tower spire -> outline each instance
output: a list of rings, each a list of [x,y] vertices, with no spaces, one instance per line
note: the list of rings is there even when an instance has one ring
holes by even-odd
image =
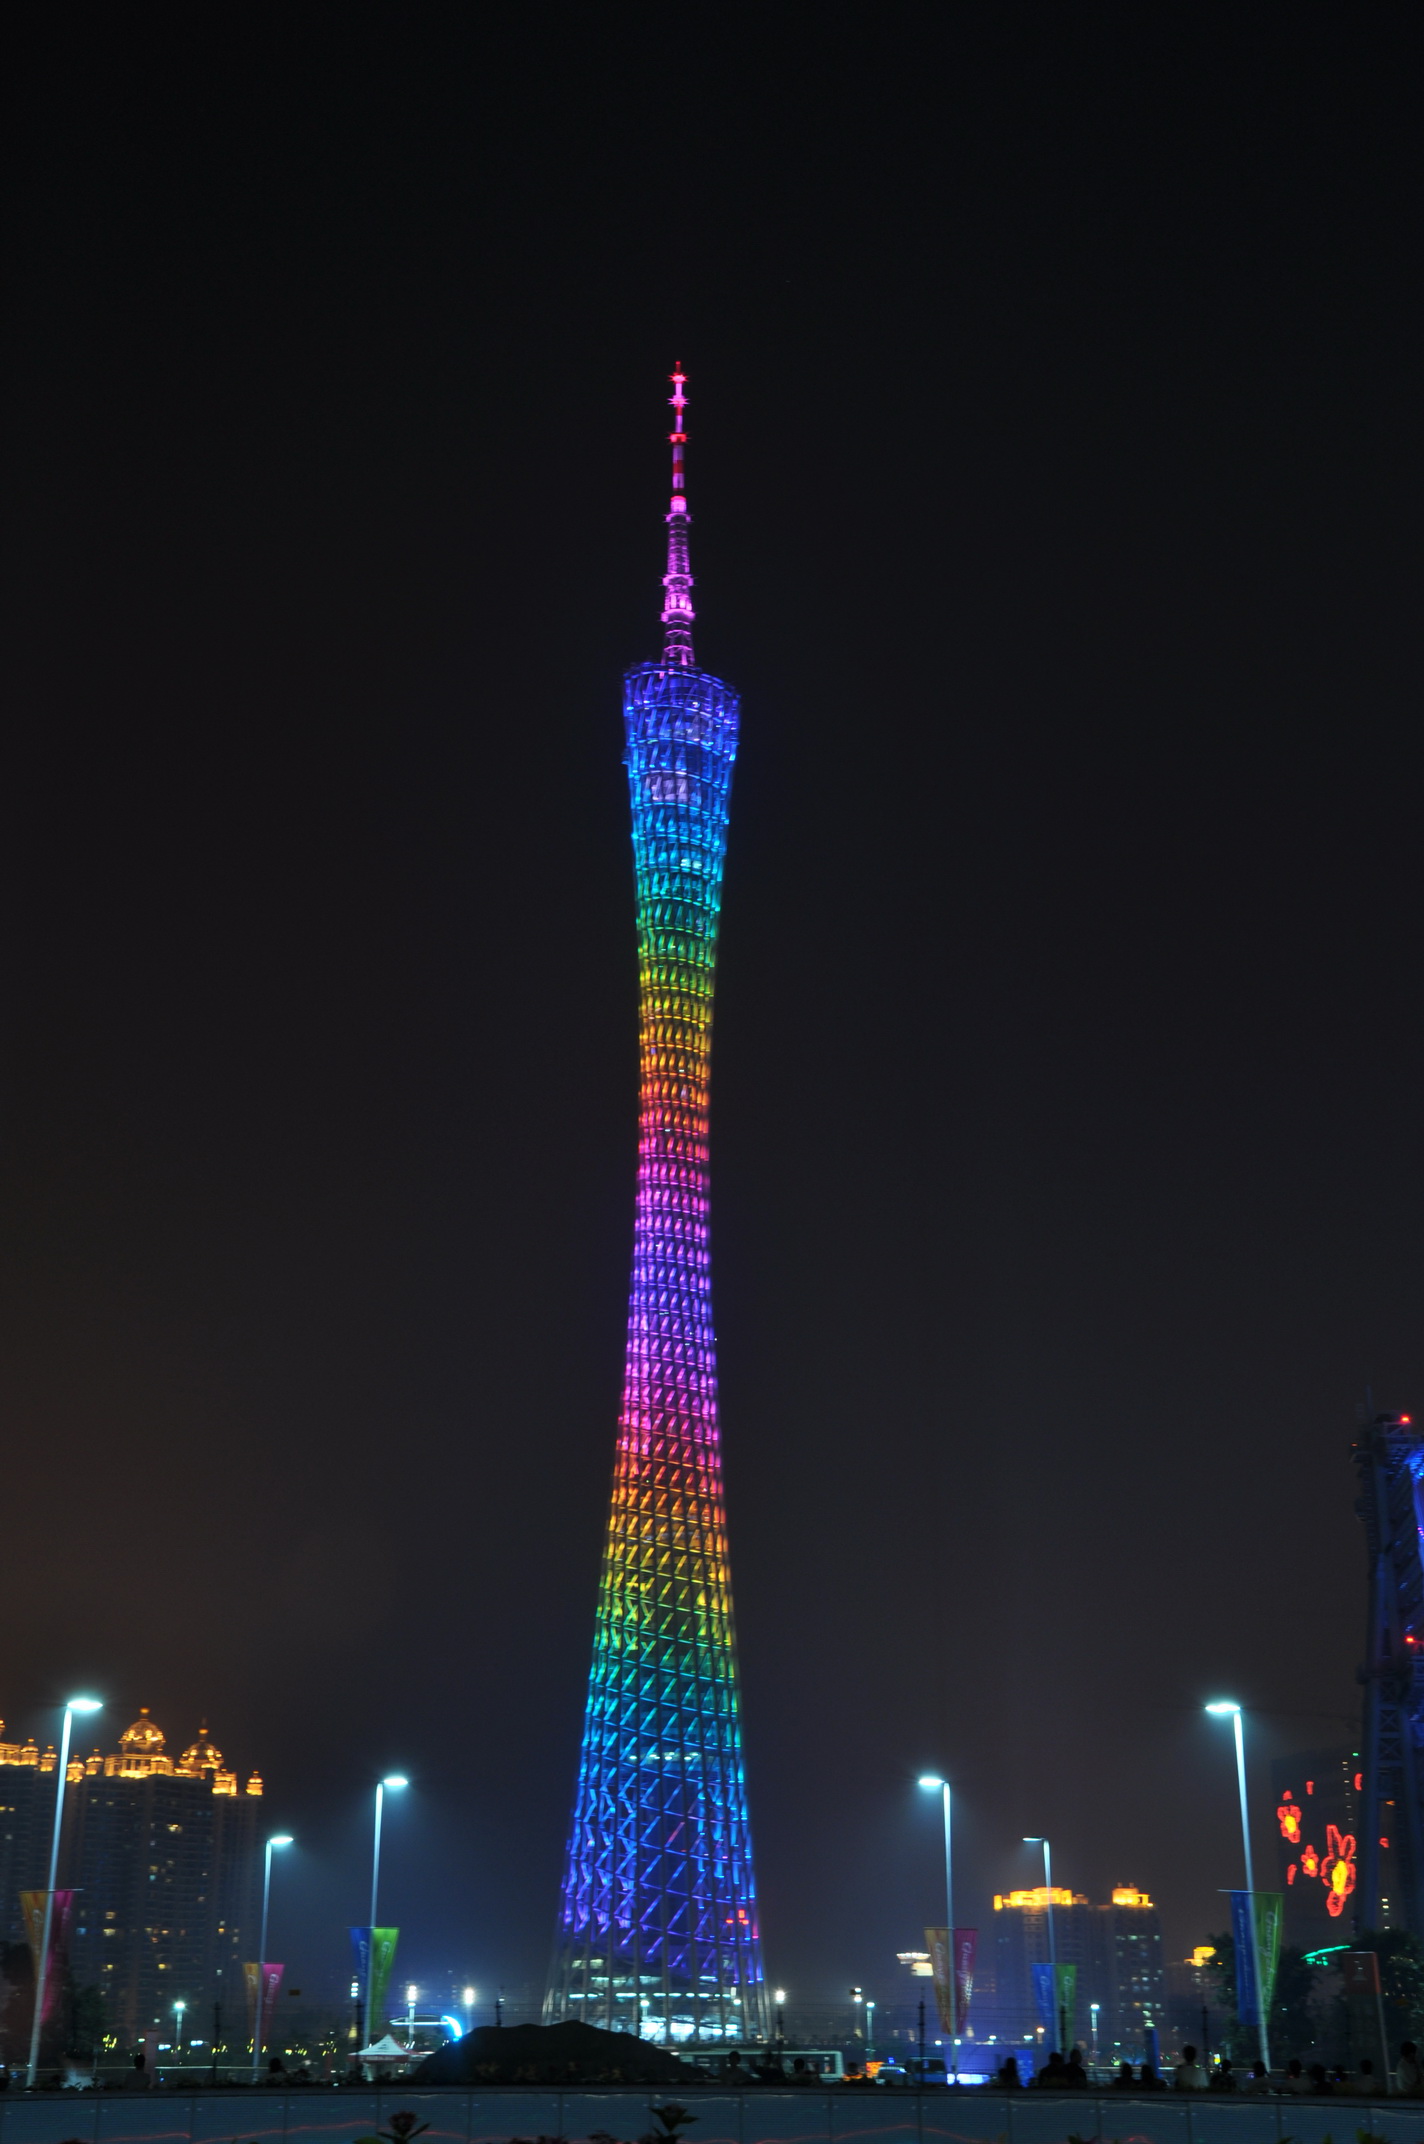
[[[674,429],[670,435],[672,451],[672,494],[666,519],[668,530],[668,570],[664,577],[665,599],[662,615],[665,631],[663,661],[665,666],[689,669],[695,666],[691,631],[694,615],[690,592],[694,582],[690,570],[688,543],[689,516],[685,487],[684,453],[686,444],[685,413],[687,405],[686,378],[678,361],[671,377],[674,392],[669,402],[674,411]]]

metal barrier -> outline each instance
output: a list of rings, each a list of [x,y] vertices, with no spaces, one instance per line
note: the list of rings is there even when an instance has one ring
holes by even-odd
[[[1424,2102],[1191,2094],[1056,2093],[800,2087],[724,2091],[692,2085],[682,2095],[695,2119],[682,2144],[1377,2144],[1424,2144]],[[490,2087],[473,2090],[411,2086],[197,2092],[172,2090],[0,2095],[0,2144],[416,2144],[473,2144],[634,2144],[651,2129],[650,2110],[680,2089]]]

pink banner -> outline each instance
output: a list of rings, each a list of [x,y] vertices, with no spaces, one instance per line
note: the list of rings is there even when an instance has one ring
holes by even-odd
[[[284,1972],[284,1964],[246,1962],[243,1967],[247,1998],[249,2035],[253,2035],[256,2024],[259,1973],[262,1981],[260,2030],[256,2034],[255,2043],[258,2048],[264,2045],[270,2036],[276,2000]]]
[[[941,2026],[945,2033],[953,2032],[958,2037],[964,2035],[973,1992],[977,1939],[977,1929],[955,1928],[953,1948],[954,1976],[954,2018],[951,2024],[949,1982],[949,1931],[943,1927],[925,1929],[926,1943],[930,1958]]]
[[[41,2016],[42,2025],[48,2025],[58,2013],[67,1961],[67,1950],[76,1892],[57,1889],[53,1894],[49,1951]],[[47,1893],[43,1890],[26,1890],[19,1894],[26,1933],[31,1954],[33,1977],[37,1982]]]
[[[977,1944],[977,1929],[957,1928],[954,1933],[954,1958],[958,2032],[962,2035],[965,2031],[972,2001]]]

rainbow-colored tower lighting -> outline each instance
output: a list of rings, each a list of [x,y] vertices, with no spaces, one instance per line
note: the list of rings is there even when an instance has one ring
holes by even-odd
[[[625,1380],[581,1756],[546,2019],[569,2017],[670,2041],[765,2039],[769,2028],[748,1820],[722,1478],[711,1289],[709,1175],[710,1054],[716,944],[739,696],[695,664],[684,463],[686,376],[673,373],[673,456],[662,658],[626,674],[624,705],[638,911],[641,1093],[636,1215]]]

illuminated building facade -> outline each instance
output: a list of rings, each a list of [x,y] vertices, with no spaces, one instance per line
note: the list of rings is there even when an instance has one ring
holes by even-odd
[[[625,1377],[579,1772],[545,2013],[679,2041],[764,2039],[769,2032],[746,1796],[723,1492],[711,1288],[708,1155],[713,984],[730,787],[738,732],[738,694],[694,665],[684,448],[685,376],[674,373],[673,468],[661,659],[632,669],[624,681],[625,754],[631,791],[640,973],[639,1161]]]
[[[1363,1784],[1362,1759],[1358,1751],[1336,1747],[1273,1760],[1271,1770],[1272,1792],[1268,1818],[1276,1843],[1279,1886],[1284,1898],[1283,1941],[1294,1948],[1310,1949],[1349,1942],[1353,1933],[1358,1875],[1358,1812]]]
[[[4,1722],[0,1719],[0,1942],[19,1943],[26,1940],[18,1893],[46,1886],[54,1811],[56,1752],[52,1745],[42,1752],[32,1738],[23,1744],[3,1741]]]
[[[106,2028],[130,2043],[155,2026],[172,2028],[174,2000],[185,2000],[191,2025],[210,2022],[213,2002],[223,2003],[228,2036],[240,2046],[245,2030],[244,1961],[258,1956],[262,1779],[254,1772],[243,1787],[203,1729],[176,1761],[166,1754],[166,1738],[145,1708],[107,1758],[98,1752],[69,1766],[61,1883],[77,1892],[68,1956],[76,1987],[97,1986],[104,1997]]]
[[[1086,2050],[1091,2046],[1092,2006],[1098,2005],[1098,2052],[1103,2059],[1141,2059],[1147,2028],[1164,2020],[1166,1991],[1160,1919],[1151,1897],[1132,1886],[1116,1887],[1107,1905],[1093,1906],[1085,1896],[1055,1885],[1052,1892],[1054,1947],[1059,1964],[1077,1967],[1074,2016],[1068,2021],[1073,2038]],[[1049,1962],[1048,1889],[1040,1886],[994,1896],[994,2005],[991,2025],[1000,2039],[1021,2043],[1035,2036],[1040,2022],[1033,1982],[1033,1965]],[[991,2022],[986,2006],[979,2032],[982,2039]]]
[[[1335,1862],[1330,1881],[1342,1897],[1334,1941],[1342,1930],[1400,1928],[1424,1940],[1424,1813],[1421,1809],[1424,1745],[1424,1515],[1424,1438],[1407,1415],[1375,1415],[1370,1406],[1353,1449],[1361,1492],[1356,1507],[1365,1524],[1369,1563],[1369,1601],[1364,1681],[1365,1693],[1359,1811],[1353,1852]]]

